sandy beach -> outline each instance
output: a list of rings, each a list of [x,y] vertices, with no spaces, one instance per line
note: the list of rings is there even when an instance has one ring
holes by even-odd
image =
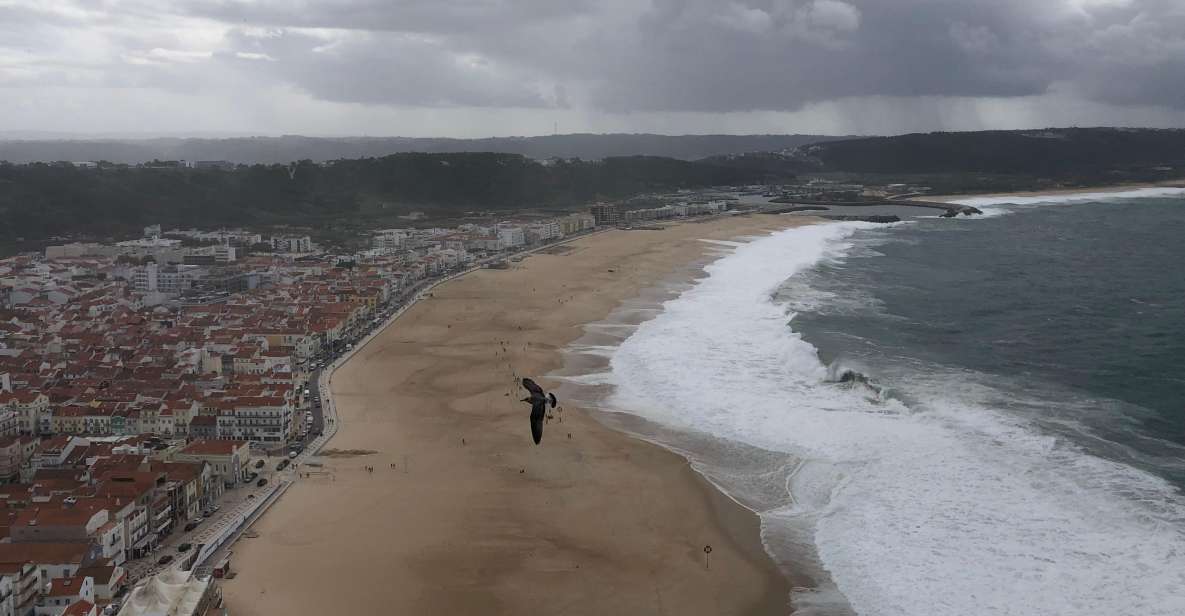
[[[752,215],[671,225],[660,231],[609,231],[532,256],[508,270],[482,270],[436,288],[334,374],[331,385],[343,425],[328,447],[349,454],[322,457],[325,473],[301,480],[253,527],[259,537],[241,539],[233,550],[238,577],[223,584],[228,607],[235,616],[385,613],[420,614],[787,614],[790,585],[761,548],[758,517],[715,490],[674,453],[607,428],[582,410],[567,405],[546,427],[542,445],[532,445],[523,390],[514,388],[514,375],[541,376],[561,366],[561,348],[582,334],[581,325],[603,319],[612,309],[714,247],[699,239],[730,239],[812,222],[800,217]],[[706,564],[704,545],[713,546]]]

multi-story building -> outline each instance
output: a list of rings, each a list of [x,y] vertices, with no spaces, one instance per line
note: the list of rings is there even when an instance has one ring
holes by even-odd
[[[84,603],[93,606],[95,601],[93,579],[89,577],[65,577],[51,580],[48,586],[38,601],[34,616],[62,616],[71,605]]]
[[[22,455],[23,451],[22,443],[19,437],[7,436],[0,438],[0,483],[11,483],[19,480],[20,472],[25,460]]]
[[[21,433],[36,434],[40,432],[40,418],[43,412],[49,409],[49,398],[40,392],[28,391],[0,392],[0,408],[15,411],[17,415],[18,429]]]
[[[590,207],[590,211],[596,226],[616,226],[624,223],[624,208],[619,204],[597,204]]]
[[[274,251],[288,253],[306,253],[312,251],[312,242],[310,236],[273,236],[270,241],[272,247]]]
[[[200,267],[193,265],[177,265],[159,266],[155,263],[149,263],[145,265],[137,267],[132,270],[132,281],[134,289],[144,292],[155,292],[167,295],[177,295],[189,290],[194,286],[194,282],[200,278],[203,272]]]
[[[557,240],[562,238],[563,234],[558,221],[546,221],[528,224],[526,228],[526,232],[527,240],[531,243],[539,243]]]
[[[503,249],[513,249],[524,245],[526,240],[523,228],[517,225],[501,224],[497,226],[497,234],[500,244]]]
[[[42,579],[41,570],[36,564],[29,560],[9,560],[0,556],[0,589],[6,589],[9,594],[0,603],[12,610],[4,613],[13,616],[22,616],[31,612],[42,587]]]
[[[372,247],[383,252],[391,252],[403,249],[408,246],[410,234],[408,230],[400,229],[387,229],[376,232],[372,237],[371,242]]]
[[[236,421],[236,439],[260,443],[272,447],[285,445],[294,432],[293,407],[290,401],[278,396],[241,397],[234,402],[234,414]]]
[[[204,462],[209,464],[212,476],[220,478],[224,486],[233,488],[241,484],[249,472],[250,454],[249,443],[244,440],[199,440],[191,443],[175,455],[175,460],[186,462]]]
[[[0,408],[0,437],[13,436],[18,434],[20,426],[19,416],[16,410],[5,408]]]
[[[566,236],[593,230],[597,224],[594,216],[590,214],[574,214],[560,218],[556,221],[563,236]]]
[[[60,507],[49,506],[26,509],[16,516],[10,529],[10,538],[13,543],[59,543],[88,542],[109,520],[109,513],[106,509],[74,506],[73,503]]]
[[[16,616],[16,609],[15,576],[6,575],[0,569],[0,616]]]

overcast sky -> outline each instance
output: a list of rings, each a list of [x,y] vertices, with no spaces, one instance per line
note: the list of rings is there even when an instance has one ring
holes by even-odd
[[[108,133],[200,133],[446,136],[534,135],[561,132],[762,133],[886,134],[917,131],[1078,125],[1185,126],[1185,0],[14,0],[0,0],[0,131],[29,130]]]

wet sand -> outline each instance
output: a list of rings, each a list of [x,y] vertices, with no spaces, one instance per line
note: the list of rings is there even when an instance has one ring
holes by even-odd
[[[223,584],[228,607],[234,615],[374,613],[441,614],[787,614],[790,586],[760,546],[758,518],[709,485],[678,455],[610,429],[576,407],[566,406],[547,424],[541,446],[531,443],[527,408],[513,377],[530,375],[549,387],[546,375],[562,365],[561,350],[582,334],[581,325],[603,319],[617,306],[713,248],[698,239],[729,239],[811,222],[800,217],[753,215],[671,225],[660,231],[611,231],[579,240],[552,254],[536,254],[507,270],[482,270],[436,288],[334,374],[331,386],[343,423],[328,447],[340,450],[375,450],[371,455],[322,458],[324,474],[299,480],[254,528],[260,537],[238,541],[232,562],[239,575]],[[704,545],[713,547],[705,563]]]

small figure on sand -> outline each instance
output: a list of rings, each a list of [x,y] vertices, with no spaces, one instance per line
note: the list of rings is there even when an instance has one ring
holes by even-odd
[[[553,409],[556,405],[557,401],[553,393],[545,393],[541,387],[531,379],[524,377],[521,381],[522,386],[532,394],[520,401],[531,403],[532,408],[530,421],[532,436],[535,444],[539,444],[542,437],[544,421],[549,403]]]

